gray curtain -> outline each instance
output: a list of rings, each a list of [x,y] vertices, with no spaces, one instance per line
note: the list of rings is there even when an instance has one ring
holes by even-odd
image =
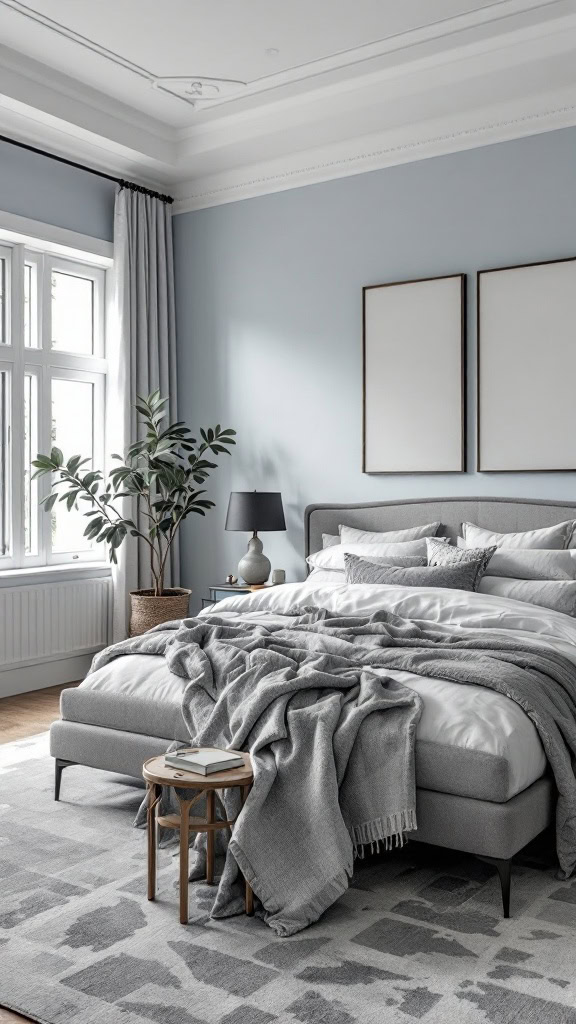
[[[175,315],[171,205],[123,186],[116,195],[114,227],[114,290],[109,350],[110,380],[108,395],[107,452],[122,451],[137,435],[137,416],[133,406],[137,395],[146,395],[159,387],[163,397],[168,397],[167,416],[176,419]],[[151,581],[148,552],[145,544],[130,537],[120,549],[119,565],[114,572],[114,609],[113,642],[127,636],[129,616],[129,591],[149,587]],[[168,584],[177,585],[179,556],[177,542],[172,549],[172,556],[166,580]]]

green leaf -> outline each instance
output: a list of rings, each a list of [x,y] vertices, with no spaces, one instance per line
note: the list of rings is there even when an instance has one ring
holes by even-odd
[[[44,510],[47,512],[51,511],[58,497],[58,493],[52,493],[47,497],[43,499],[40,503],[44,506]]]
[[[58,467],[59,467],[63,464],[64,458],[62,451],[57,447],[53,447],[51,451],[51,458],[53,463]]]

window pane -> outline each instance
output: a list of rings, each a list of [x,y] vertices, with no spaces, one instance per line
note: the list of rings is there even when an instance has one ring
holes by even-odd
[[[9,502],[10,495],[9,476],[10,459],[9,454],[9,400],[8,377],[7,371],[0,371],[0,556],[9,554],[10,540]]]
[[[26,263],[24,267],[24,343],[26,347],[38,348],[38,317],[37,294],[37,270],[36,265]]]
[[[67,460],[73,455],[79,454],[92,460],[94,453],[94,432],[93,421],[94,399],[94,384],[84,381],[52,378],[52,443],[62,450]],[[95,547],[82,536],[88,522],[80,510],[67,511],[66,504],[58,501],[52,511],[52,550],[56,553],[84,551]],[[79,509],[89,511],[91,507],[88,502],[79,501]],[[91,464],[86,463],[83,469],[84,473],[89,470]]]
[[[24,380],[24,513],[25,555],[34,555],[38,554],[38,494],[37,481],[31,479],[33,471],[32,462],[36,457],[38,450],[38,382],[36,375],[29,373],[25,373]]]
[[[93,353],[94,341],[94,284],[92,280],[59,271],[52,271],[52,297],[51,301],[52,319],[52,349],[88,355]]]
[[[6,289],[6,260],[0,257],[0,344],[7,344],[6,313],[7,300]]]

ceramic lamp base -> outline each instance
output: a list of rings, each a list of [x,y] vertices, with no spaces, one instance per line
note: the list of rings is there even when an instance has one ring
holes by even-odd
[[[238,565],[238,572],[240,577],[249,585],[260,585],[266,583],[269,577],[271,570],[271,564],[269,560],[263,553],[263,544],[255,532],[248,544],[248,549],[246,554],[240,561]]]

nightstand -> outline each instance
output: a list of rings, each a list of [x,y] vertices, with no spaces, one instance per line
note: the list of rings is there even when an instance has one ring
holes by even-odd
[[[225,583],[209,587],[210,598],[202,598],[202,609],[203,609],[228,597],[238,594],[247,594],[252,592],[252,588],[246,584],[231,584]]]

